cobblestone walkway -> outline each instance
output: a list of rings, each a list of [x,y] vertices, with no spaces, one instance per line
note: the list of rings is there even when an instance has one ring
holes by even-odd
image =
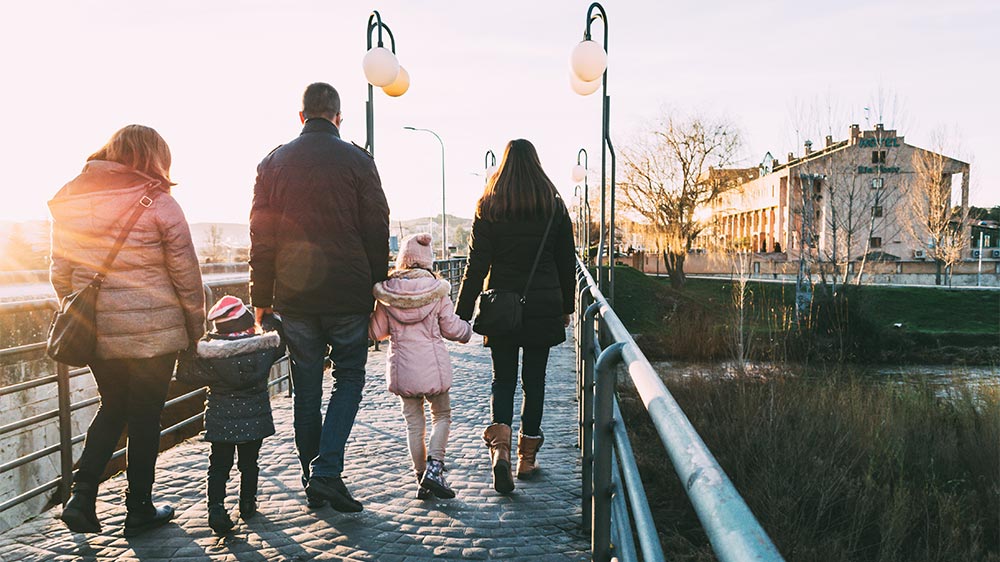
[[[580,472],[576,439],[576,402],[574,398],[573,349],[569,342],[552,350],[549,363],[544,423],[546,442],[538,456],[543,470],[532,482],[517,481],[517,490],[506,498],[492,490],[487,453],[480,436],[489,415],[490,354],[477,337],[468,345],[449,344],[456,372],[452,395],[453,421],[447,461],[449,481],[458,494],[454,500],[418,501],[406,451],[404,426],[396,398],[384,389],[384,351],[369,353],[368,380],[362,406],[348,446],[345,482],[366,508],[359,514],[341,514],[328,507],[312,511],[305,506],[293,441],[291,400],[283,395],[272,400],[278,434],[265,440],[261,454],[260,513],[248,522],[240,522],[230,535],[218,538],[208,527],[204,494],[209,445],[196,437],[160,455],[154,498],[174,506],[178,512],[172,524],[129,540],[120,534],[125,515],[120,495],[126,485],[122,474],[103,484],[97,507],[105,530],[99,535],[71,534],[56,518],[61,508],[53,509],[0,536],[0,560],[140,560],[144,561],[225,560],[255,561],[290,560],[376,560],[380,562],[438,559],[550,560],[589,560],[588,540],[580,530]],[[234,467],[227,504],[234,513],[239,475]]]

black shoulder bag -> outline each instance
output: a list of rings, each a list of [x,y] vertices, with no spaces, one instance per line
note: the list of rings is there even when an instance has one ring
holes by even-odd
[[[478,312],[473,321],[473,331],[479,334],[487,336],[499,336],[515,333],[521,329],[523,310],[526,295],[537,267],[558,208],[557,201],[553,203],[553,209],[537,252],[524,289],[522,293],[507,289],[489,289],[479,294]]]
[[[96,347],[96,306],[98,294],[107,273],[122,247],[128,235],[144,211],[150,207],[156,194],[154,185],[148,189],[138,201],[137,206],[120,232],[112,248],[92,280],[88,285],[64,298],[54,316],[49,329],[47,343],[47,354],[56,361],[73,366],[87,365],[93,360]]]

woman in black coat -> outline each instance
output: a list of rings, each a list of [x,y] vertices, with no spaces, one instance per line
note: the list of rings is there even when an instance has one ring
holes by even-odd
[[[495,490],[507,494],[514,489],[510,466],[513,402],[518,375],[519,352],[523,350],[521,376],[523,396],[517,451],[518,455],[517,478],[527,478],[534,474],[536,454],[543,441],[541,426],[544,398],[545,371],[550,347],[564,342],[570,315],[574,310],[575,277],[573,229],[568,212],[554,185],[542,170],[535,147],[528,140],[519,139],[508,142],[498,173],[491,177],[477,207],[470,244],[469,258],[456,308],[458,315],[467,321],[472,318],[476,300],[488,275],[487,288],[524,292],[533,263],[541,245],[537,268],[524,296],[523,328],[515,334],[486,336],[485,343],[491,350],[493,369],[491,404],[491,423],[482,435],[490,449]],[[551,218],[552,223],[547,238],[545,232]]]

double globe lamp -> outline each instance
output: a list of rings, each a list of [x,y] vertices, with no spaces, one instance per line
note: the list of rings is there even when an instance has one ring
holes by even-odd
[[[392,97],[397,97],[402,95],[407,91],[410,84],[410,78],[408,72],[400,64],[395,54],[390,50],[384,47],[374,47],[367,52],[363,59],[362,63],[365,76],[368,82],[374,86],[382,88],[383,92]]]
[[[607,54],[600,44],[590,39],[584,39],[571,52],[571,64],[570,83],[574,92],[584,96],[592,94],[601,86],[601,79],[607,67]]]

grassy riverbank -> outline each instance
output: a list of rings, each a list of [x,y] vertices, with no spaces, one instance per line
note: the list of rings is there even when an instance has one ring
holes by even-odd
[[[750,282],[742,322],[747,358],[763,360],[828,360],[834,358],[871,363],[913,363],[996,364],[1000,359],[1000,293],[989,291],[966,291],[920,287],[890,287],[868,286],[850,289],[849,306],[835,316],[815,305],[812,326],[807,334],[793,331],[794,291],[793,285]],[[632,332],[643,335],[638,341],[649,357],[656,359],[733,359],[740,323],[734,301],[733,281],[721,279],[690,279],[682,291],[673,290],[665,279],[649,277],[632,268],[620,266],[616,269],[616,311]]]
[[[731,380],[692,378],[667,382],[669,389],[787,560],[831,561],[940,562],[963,560],[1000,561],[1000,501],[1000,392],[997,388],[959,389],[951,399],[941,399],[928,387],[872,384],[836,376],[818,378],[773,376]],[[671,560],[707,561],[715,559],[682,487],[673,471],[643,408],[630,390],[622,391],[621,404],[664,548]]]
[[[912,361],[996,364],[1000,299],[995,293],[865,287],[852,296],[851,328],[855,330],[851,359],[863,365],[835,361],[830,332],[821,326],[796,334],[790,321],[794,297],[790,286],[751,283],[743,321],[747,358],[768,359],[772,371],[737,377],[719,375],[664,378],[669,389],[787,560],[886,562],[945,562],[970,560],[1000,562],[1000,387],[956,382],[943,398],[941,385],[881,383],[863,375],[869,364]],[[667,283],[626,267],[617,269],[615,310],[651,359],[732,360],[738,324],[731,281],[691,280],[683,291],[674,291]],[[714,561],[708,541],[661,444],[632,388],[620,388],[621,405],[663,546],[670,560]]]

